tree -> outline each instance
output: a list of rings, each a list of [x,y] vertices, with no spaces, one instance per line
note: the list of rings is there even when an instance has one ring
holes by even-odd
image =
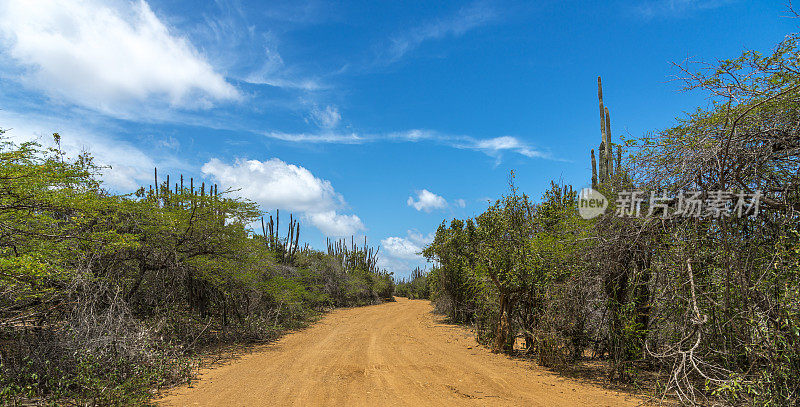
[[[476,218],[476,231],[477,253],[476,272],[480,275],[488,276],[498,294],[498,312],[492,348],[496,352],[509,350],[513,347],[512,312],[522,290],[534,269],[529,243],[533,230],[532,214],[533,206],[525,194],[520,195],[514,183],[513,171],[509,178],[509,195],[503,197]]]

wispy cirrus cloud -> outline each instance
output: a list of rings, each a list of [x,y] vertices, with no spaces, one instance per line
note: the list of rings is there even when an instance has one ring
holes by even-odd
[[[425,142],[431,142],[459,149],[472,150],[483,153],[499,160],[504,153],[515,153],[530,158],[555,159],[550,153],[539,150],[519,138],[511,136],[502,136],[483,139],[470,136],[450,135],[428,130],[413,129],[404,131],[379,134],[340,133],[329,131],[317,133],[296,133],[266,132],[260,133],[267,137],[287,142],[306,143],[355,144],[362,144],[380,142],[406,142],[410,143]]]
[[[634,12],[640,16],[647,19],[661,17],[681,17],[695,11],[714,9],[728,5],[737,0],[651,0],[637,4],[634,8]]]
[[[247,9],[237,0],[216,0],[210,8],[214,11],[204,15],[203,24],[186,28],[197,42],[204,45],[204,49],[217,66],[223,67],[230,77],[250,84],[266,86],[301,92],[310,92],[327,88],[318,76],[306,74],[303,70],[284,60],[281,50],[285,44],[280,34],[287,26],[301,26],[314,21],[320,21],[324,4],[276,1],[254,14],[252,9]],[[258,21],[253,18],[255,14]]]
[[[265,85],[278,88],[290,89],[302,91],[315,91],[327,88],[318,78],[310,77],[303,77],[287,66],[278,52],[277,47],[274,43],[270,42],[264,45],[263,54],[264,54],[263,63],[259,66],[241,76],[241,80],[252,84],[261,85]]]
[[[310,112],[310,119],[319,127],[327,129],[335,128],[339,123],[341,119],[341,115],[336,106],[330,105],[322,107],[314,105]]]
[[[266,137],[288,142],[307,143],[320,143],[343,144],[362,144],[378,140],[367,136],[362,136],[355,133],[345,134],[347,133],[335,133],[331,132],[317,133],[293,133],[273,132],[261,133]]]
[[[482,1],[477,1],[463,7],[453,14],[445,17],[426,22],[420,25],[415,26],[395,35],[389,40],[389,44],[383,56],[383,62],[388,63],[395,62],[427,41],[439,40],[450,37],[458,37],[475,28],[488,24],[497,19],[498,12],[487,3]]]
[[[505,151],[512,151],[530,158],[548,158],[547,155],[533,148],[517,138],[509,136],[502,136],[489,139],[476,140],[472,140],[463,148],[468,148],[496,154]]]

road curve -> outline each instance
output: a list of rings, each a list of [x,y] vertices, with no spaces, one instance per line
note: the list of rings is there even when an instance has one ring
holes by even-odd
[[[203,371],[199,380],[191,387],[176,388],[156,402],[161,406],[364,406],[387,405],[428,406],[636,406],[642,401],[625,395],[554,375],[530,363],[495,354],[478,345],[470,332],[460,327],[443,324],[438,316],[432,315],[429,301],[398,298],[396,302],[373,306],[335,310],[309,328],[287,335],[278,341],[224,365]]]

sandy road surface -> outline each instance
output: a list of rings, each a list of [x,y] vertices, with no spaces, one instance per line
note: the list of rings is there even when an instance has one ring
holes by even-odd
[[[491,353],[477,344],[471,333],[463,328],[442,324],[427,301],[398,298],[397,302],[365,307],[333,311],[308,329],[287,335],[277,342],[223,366],[206,370],[192,388],[177,388],[159,401],[159,405],[172,406],[375,406],[379,405],[442,406],[474,405],[479,406],[511,405],[518,406],[604,406],[637,405],[638,401],[628,396],[555,376],[534,365]]]

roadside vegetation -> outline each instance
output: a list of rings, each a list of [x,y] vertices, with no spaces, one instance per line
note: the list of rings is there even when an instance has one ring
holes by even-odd
[[[394,295],[411,299],[430,299],[430,285],[428,281],[428,272],[418,267],[411,271],[411,275],[408,279],[403,278],[396,282]]]
[[[45,149],[35,143],[14,144],[0,136],[0,404],[49,403],[60,405],[112,405],[145,403],[152,395],[151,390],[191,380],[198,354],[221,345],[273,340],[289,329],[301,327],[321,312],[334,307],[373,304],[390,298],[395,286],[391,275],[377,268],[374,248],[351,241],[331,242],[326,253],[300,246],[300,224],[290,216],[283,229],[277,212],[267,220],[255,204],[189,179],[154,179],[154,184],[131,195],[114,195],[103,189],[90,155],[69,158],[59,148]],[[262,234],[253,234],[246,228],[261,219]]]
[[[800,49],[796,46],[800,35],[789,35],[767,56],[749,50],[737,58],[716,63],[679,66],[688,87],[708,92],[712,103],[685,116],[676,126],[619,143],[612,143],[610,117],[599,86],[602,142],[598,150],[599,168],[592,150],[593,186],[609,199],[610,207],[604,215],[588,220],[579,216],[577,189],[555,183],[536,201],[519,191],[512,172],[507,193],[477,217],[442,222],[423,254],[434,264],[428,275],[418,273],[397,287],[408,297],[430,297],[450,321],[475,326],[478,340],[498,352],[523,352],[545,366],[567,369],[589,358],[606,360],[608,380],[618,383],[640,383],[656,395],[666,395],[687,404],[762,405],[795,405],[800,395],[800,137]],[[709,203],[711,191],[731,191],[730,216],[672,216],[667,220],[659,210],[649,217],[650,195],[644,195],[639,215],[618,216],[617,211],[627,211],[616,199],[622,192],[640,190],[673,197],[663,202],[675,209],[680,191],[701,191],[700,199]],[[759,212],[737,213],[736,193],[751,194],[761,191]]]

